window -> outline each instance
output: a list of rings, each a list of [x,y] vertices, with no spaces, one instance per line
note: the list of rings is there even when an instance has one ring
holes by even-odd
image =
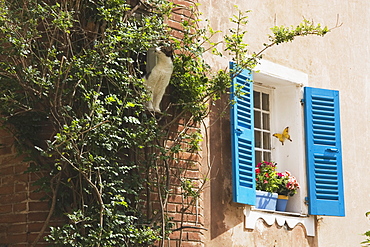
[[[235,202],[252,205],[255,203],[255,180],[254,169],[255,165],[260,159],[277,161],[279,170],[289,170],[295,175],[300,183],[301,188],[297,194],[289,200],[287,211],[303,214],[344,216],[344,202],[341,155],[339,108],[338,91],[303,87],[299,80],[295,80],[290,70],[286,71],[280,67],[273,69],[278,65],[267,62],[267,72],[255,73],[254,83],[252,80],[253,75],[248,71],[243,71],[233,80],[232,97],[235,103],[231,110],[233,181],[233,197]],[[288,142],[284,146],[275,138],[270,139],[272,133],[281,132],[286,126],[290,126],[290,134],[293,142]],[[237,96],[233,94],[236,88],[241,88],[241,95]],[[287,75],[284,77],[280,76],[285,71]]]
[[[258,89],[255,88],[253,92],[254,116],[254,132],[255,154],[255,165],[263,161],[271,161],[271,141],[270,120],[270,93],[267,89],[263,90],[262,88]]]

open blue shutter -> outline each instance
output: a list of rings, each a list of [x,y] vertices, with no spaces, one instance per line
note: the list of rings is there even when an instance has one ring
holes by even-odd
[[[231,108],[231,125],[232,147],[232,164],[233,186],[233,198],[234,202],[252,205],[254,205],[256,201],[254,163],[254,134],[253,101],[253,91],[252,76],[251,71],[243,70],[239,75],[232,79],[231,98],[233,104]]]
[[[313,215],[345,216],[343,181],[340,120],[339,93],[338,91],[306,87],[304,91],[305,113],[306,149],[308,181],[308,190],[309,213]]]

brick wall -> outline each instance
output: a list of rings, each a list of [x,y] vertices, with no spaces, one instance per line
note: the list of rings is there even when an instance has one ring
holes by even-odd
[[[23,156],[17,155],[14,145],[14,141],[11,135],[2,129],[0,132],[0,220],[0,247],[5,246],[14,246],[18,247],[25,246],[30,246],[37,236],[41,229],[48,213],[49,208],[48,201],[40,201],[41,198],[45,196],[43,193],[37,193],[31,192],[36,188],[31,185],[37,179],[38,175],[25,173],[29,164],[23,162]],[[37,246],[43,246],[41,243]]]
[[[193,153],[187,152],[183,152],[177,155],[176,161],[171,164],[172,175],[173,179],[172,186],[172,192],[168,201],[168,216],[171,218],[174,225],[173,229],[180,229],[173,232],[170,236],[169,246],[203,246],[204,234],[202,233],[206,230],[204,227],[204,217],[203,210],[204,210],[202,198],[200,198],[189,196],[185,196],[186,192],[181,187],[181,179],[191,181],[194,186],[194,191],[201,190],[201,186],[205,182],[203,174],[200,172],[201,168],[202,150]],[[189,134],[199,131],[199,128],[189,126],[185,127],[181,124],[176,125],[178,133],[180,131]]]
[[[176,38],[181,39],[183,38],[183,35],[181,31],[182,27],[181,23],[185,20],[191,19],[195,17],[194,15],[194,11],[196,8],[194,4],[194,3],[198,1],[177,0],[172,0],[172,2],[176,5],[171,16],[169,20],[167,20],[168,23],[171,28],[171,35]]]
[[[171,163],[171,172],[173,179],[171,182],[171,193],[168,200],[167,208],[168,216],[172,219],[171,221],[174,225],[173,229],[183,229],[175,231],[169,236],[170,240],[166,241],[165,246],[178,247],[178,246],[187,247],[191,247],[195,246],[200,247],[204,247],[204,231],[208,231],[204,227],[204,208],[202,196],[194,201],[192,197],[184,197],[181,187],[181,183],[180,179],[191,179],[195,186],[195,190],[200,189],[204,181],[205,174],[201,173],[202,169],[202,150],[194,153],[183,152],[176,157],[176,162]],[[181,22],[190,18],[194,18],[194,1],[180,0],[172,0],[177,6],[172,13],[171,18],[167,21],[172,30],[172,36],[179,39],[183,38]],[[173,126],[172,130],[175,136],[180,132],[185,132],[188,134],[199,130],[199,126],[195,127],[187,122],[187,119],[181,119],[178,124]]]
[[[10,246],[21,247],[31,246],[37,237],[43,226],[48,214],[49,208],[49,200],[39,200],[45,197],[44,193],[36,193],[32,183],[38,179],[43,174],[35,174],[25,173],[28,167],[28,163],[24,162],[22,156],[17,155],[14,145],[14,139],[10,134],[1,129],[0,137],[0,247],[6,247]],[[184,198],[181,186],[181,179],[188,178],[192,180],[195,184],[195,189],[199,188],[202,184],[201,179],[203,175],[200,173],[201,163],[201,151],[195,154],[186,152],[179,154],[176,158],[176,162],[171,163],[171,188],[166,209],[165,209],[173,224],[173,229],[180,229],[175,231],[170,235],[170,239],[165,242],[165,246],[204,246],[204,224],[203,203],[200,199],[194,200],[191,196]],[[192,1],[179,0],[174,0],[173,3],[185,6],[176,8],[168,23],[173,29],[173,37],[182,38],[180,22],[192,14],[188,7],[194,4]],[[185,123],[180,121],[178,125],[175,125],[173,130],[175,134],[182,131],[190,132],[199,130],[195,127],[188,127]],[[157,198],[158,194],[153,196],[150,206],[152,210],[156,210],[160,207]],[[40,241],[36,246],[46,246],[46,242]],[[168,145],[172,145],[169,141]]]
[[[49,200],[39,200],[47,196],[43,193],[33,191],[37,188],[31,184],[43,174],[25,173],[28,167],[27,163],[23,161],[23,157],[18,155],[15,150],[13,137],[8,133],[2,130],[0,133],[0,204],[0,247],[11,246],[19,247],[32,245],[42,228],[49,212]],[[202,180],[203,174],[200,173],[201,163],[201,151],[193,153],[189,152],[184,152],[177,154],[174,161],[170,163],[170,169],[171,179],[170,192],[165,210],[168,214],[171,223],[173,223],[173,229],[180,229],[170,234],[170,240],[166,241],[165,246],[204,246],[204,224],[203,201],[199,199],[194,200],[191,196],[186,197],[182,196],[184,192],[181,188],[181,179],[189,179],[193,182],[195,190],[199,189],[202,184]],[[185,126],[185,122],[181,122],[172,126],[173,136],[178,136],[178,133],[190,134],[199,130],[197,127]],[[153,212],[160,209],[160,205],[158,199],[158,194],[152,192],[151,201],[151,209]],[[168,146],[178,143],[178,140],[170,140],[165,144]],[[46,242],[40,241],[36,246],[46,246]]]
[[[155,219],[160,222],[162,209],[164,212],[171,229],[174,230],[166,241],[156,243],[156,246],[169,246],[173,247],[186,246],[193,246],[204,247],[204,231],[208,231],[204,227],[204,207],[202,197],[187,195],[187,191],[182,188],[181,183],[188,180],[192,185],[193,191],[199,191],[202,196],[203,184],[207,181],[205,180],[206,174],[201,173],[202,161],[202,150],[196,151],[182,152],[175,154],[165,163],[158,162],[156,168],[151,171],[149,180],[151,185],[161,184],[161,188],[167,187],[159,196],[157,187],[150,187],[151,192],[148,198],[143,199],[148,202],[147,206],[149,219]],[[168,140],[163,143],[168,150],[176,145],[181,145],[183,149],[187,149],[188,145],[183,137],[200,131],[200,127],[188,122],[188,119],[182,119],[168,127],[169,132]],[[174,118],[171,117],[158,123],[159,126],[164,126]],[[162,101],[163,106],[168,105],[169,101],[168,94]],[[170,178],[168,187],[166,186],[167,182],[166,180],[167,176]],[[174,116],[176,113],[170,111],[170,115]],[[168,170],[165,168],[167,164]],[[164,208],[161,207],[161,202]]]

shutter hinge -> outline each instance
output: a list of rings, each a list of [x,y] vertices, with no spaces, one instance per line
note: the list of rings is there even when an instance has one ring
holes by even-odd
[[[300,101],[301,105],[304,105],[304,100],[303,97]]]
[[[309,198],[307,197],[305,197],[305,199],[304,203],[307,205],[309,205]]]

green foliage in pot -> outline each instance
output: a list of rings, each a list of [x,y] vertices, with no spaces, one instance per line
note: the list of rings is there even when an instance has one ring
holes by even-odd
[[[256,189],[258,190],[265,191],[273,193],[276,193],[279,187],[279,177],[277,176],[276,167],[276,163],[272,162],[263,161],[263,162],[257,164],[255,169],[256,177]]]
[[[273,193],[277,193],[281,195],[292,196],[296,194],[299,188],[299,184],[296,178],[288,171],[282,173],[277,171],[277,163],[264,161],[257,164],[255,169],[256,177],[256,189]]]
[[[277,193],[281,195],[290,196],[292,196],[296,194],[298,189],[300,188],[299,184],[296,178],[294,176],[293,177],[289,171],[286,171],[282,173],[278,172],[277,174],[278,182],[278,186]]]

